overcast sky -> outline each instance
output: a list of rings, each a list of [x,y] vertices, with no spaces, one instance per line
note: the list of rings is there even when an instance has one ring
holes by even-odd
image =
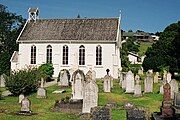
[[[180,0],[0,0],[0,3],[8,7],[8,10],[11,12],[18,13],[16,14],[21,15],[25,18],[29,17],[27,11],[29,7],[38,7],[40,10],[40,18],[76,18],[79,13],[82,18],[84,17],[91,18],[99,18],[118,17],[119,15],[119,11],[121,10],[122,15],[121,28],[126,31],[131,29],[134,31],[139,29],[144,31],[149,32],[163,31],[165,27],[172,23],[179,21],[180,21]]]

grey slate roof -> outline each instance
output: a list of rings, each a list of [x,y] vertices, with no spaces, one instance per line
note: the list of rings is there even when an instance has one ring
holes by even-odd
[[[49,42],[54,41],[66,41],[70,40],[72,41],[74,40],[79,41],[83,40],[98,41],[96,40],[103,41],[116,41],[117,33],[119,25],[118,24],[118,18],[101,18],[97,19],[38,19],[35,21],[30,21],[28,22],[18,40],[18,42],[42,41],[46,41],[48,40]]]

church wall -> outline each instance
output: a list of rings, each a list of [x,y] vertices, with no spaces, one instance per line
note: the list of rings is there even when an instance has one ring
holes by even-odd
[[[106,73],[106,69],[110,69],[110,74],[115,78],[117,78],[118,73],[113,73],[118,71],[116,69],[120,67],[118,63],[116,62],[121,60],[116,55],[115,44],[90,44],[84,43],[80,44],[70,43],[64,44],[66,43],[50,43],[52,44],[44,43],[40,43],[32,44],[28,43],[26,44],[19,44],[19,65],[20,69],[24,68],[27,66],[38,66],[46,62],[46,49],[47,45],[51,45],[52,47],[52,61],[54,68],[54,73],[53,77],[57,77],[60,70],[65,69],[71,70],[79,68],[79,69],[83,70],[85,74],[89,69],[90,68],[91,68],[96,71],[96,77],[99,78],[103,78]],[[85,65],[81,65],[81,66],[77,64],[78,62],[79,49],[80,45],[84,45],[85,49]],[[62,58],[63,46],[66,45],[69,47],[69,58],[68,65],[62,65]],[[97,45],[101,45],[102,49],[102,65],[96,65],[96,47]],[[31,46],[34,45],[35,45],[37,50],[36,57],[36,64],[34,65],[30,64],[30,58]],[[115,68],[114,66],[115,64]]]

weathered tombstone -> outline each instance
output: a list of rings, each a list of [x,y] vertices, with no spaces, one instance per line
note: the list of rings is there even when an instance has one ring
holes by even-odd
[[[83,72],[84,71],[82,71],[78,69],[79,70],[77,70],[73,73],[72,80],[73,80],[72,83],[72,99],[83,99],[83,90],[85,82],[85,76]]]
[[[5,77],[4,79],[5,75],[6,74],[2,74],[0,77],[0,87],[5,87]]]
[[[19,103],[21,103],[21,101],[25,98],[23,94],[20,94],[19,97]]]
[[[29,99],[26,97],[21,101],[21,112],[30,112],[30,104],[31,104]]]
[[[144,81],[144,92],[146,93],[153,92],[153,79],[151,73],[148,73],[147,76]]]
[[[160,72],[156,72],[156,74],[155,74],[153,79],[154,83],[158,83],[159,73]]]
[[[172,106],[171,102],[172,104],[171,99],[171,88],[169,84],[170,83],[166,83],[163,88],[164,90],[163,100],[161,110],[162,116],[165,118],[169,117],[173,117],[173,111],[171,106]]]
[[[83,103],[82,113],[90,113],[90,111],[92,107],[96,107],[98,102],[98,87],[96,83],[91,80],[89,83],[88,81],[84,88]]]
[[[41,88],[38,88],[37,94],[37,98],[46,98],[46,90],[45,89],[40,87]]]
[[[167,83],[170,83],[171,79],[171,75],[172,77],[171,73],[168,72],[166,76]]]
[[[141,75],[143,75],[143,70],[138,70],[138,74]]]
[[[104,92],[111,92],[111,79],[109,75],[105,75],[103,82],[104,80],[103,85]]]
[[[93,69],[92,71],[92,80],[95,81],[96,81],[96,73]]]
[[[134,75],[131,71],[128,71],[127,75],[126,73],[126,93],[134,93]]]
[[[174,95],[176,92],[177,94],[179,90],[178,83],[175,79],[172,79],[169,84],[170,84],[171,88],[171,99],[174,99]]]
[[[87,82],[92,81],[92,71],[90,70],[86,73],[85,78]]]
[[[70,78],[69,72],[68,71],[64,69],[65,70],[61,70],[60,73],[60,79],[58,83],[59,86],[69,86]]]
[[[134,97],[138,97],[142,96],[141,86],[140,83],[140,79],[139,75],[136,75],[135,78],[135,84],[134,93]]]

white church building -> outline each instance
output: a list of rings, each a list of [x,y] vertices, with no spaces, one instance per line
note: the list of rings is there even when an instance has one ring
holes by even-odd
[[[54,69],[54,73],[53,77],[57,77],[61,69],[66,69],[71,73],[77,69],[83,70],[85,74],[90,68],[96,72],[96,78],[102,78],[106,73],[106,69],[110,70],[109,74],[114,78],[118,78],[118,70],[121,69],[120,51],[121,37],[120,22],[120,18],[86,18],[64,19],[39,19],[38,16],[39,12],[38,8],[31,8],[28,10],[29,14],[29,18],[26,22],[22,30],[17,39],[17,43],[19,44],[19,51],[14,52],[11,58],[11,70],[17,70],[27,68],[28,66],[33,67],[37,67],[44,63],[48,62],[53,64]]]

